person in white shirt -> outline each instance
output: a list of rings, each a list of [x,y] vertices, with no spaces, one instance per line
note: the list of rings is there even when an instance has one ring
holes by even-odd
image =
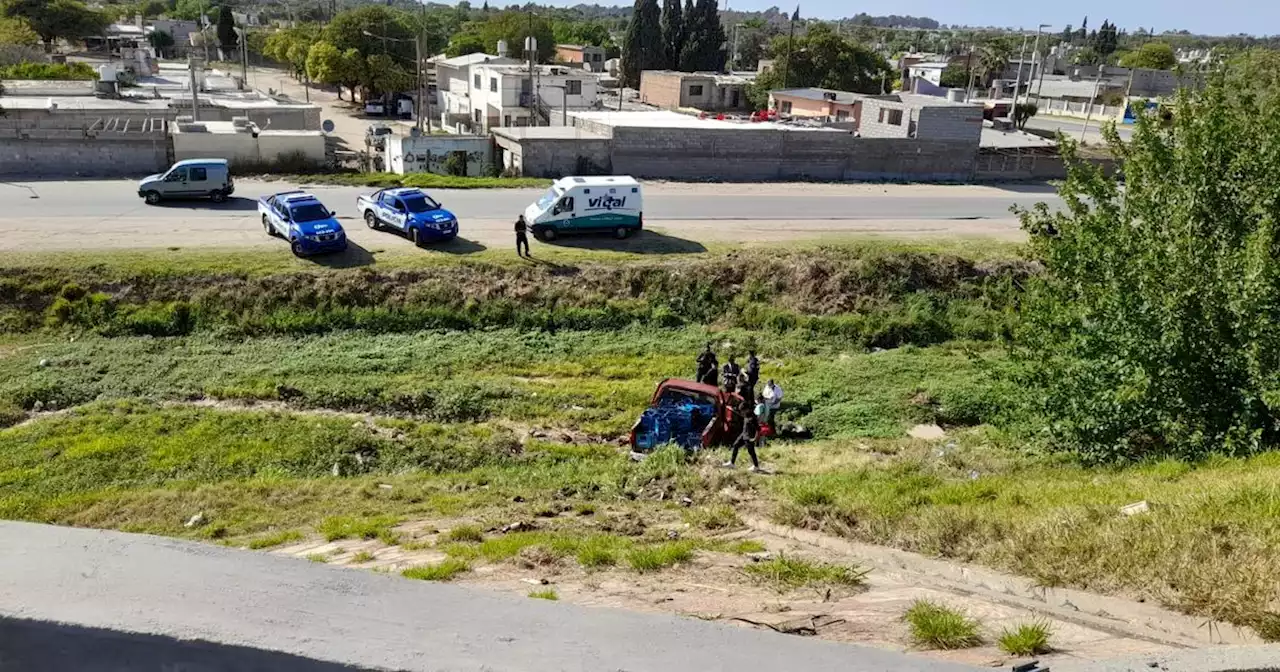
[[[769,379],[766,383],[761,393],[766,409],[766,416],[765,421],[771,424],[774,416],[781,405],[783,397],[783,391],[781,387],[777,385],[773,379]]]

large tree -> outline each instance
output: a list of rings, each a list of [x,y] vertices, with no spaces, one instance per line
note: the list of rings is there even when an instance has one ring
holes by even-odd
[[[680,69],[687,72],[702,71],[717,72],[723,70],[726,59],[724,48],[726,40],[717,5],[717,0],[697,0],[692,13],[685,16],[685,39],[680,61]]]
[[[499,41],[505,41],[512,56],[517,58],[528,57],[524,52],[525,38],[531,35],[537,40],[536,61],[542,63],[549,62],[554,54],[556,40],[553,26],[546,18],[521,11],[505,11],[496,13],[490,12],[485,19],[468,23],[450,38],[447,52],[451,57],[468,53],[496,53]]]
[[[646,70],[663,69],[666,61],[662,39],[661,18],[661,10],[657,0],[636,0],[633,12],[622,47],[622,84],[627,87],[639,88],[641,73]]]
[[[681,6],[681,0],[664,0],[661,17],[662,41],[664,52],[665,67],[669,69],[678,69],[684,42],[684,21]]]
[[[320,41],[310,46],[306,60],[306,68],[310,80],[317,83],[339,85],[343,82],[342,72],[343,62],[342,52],[331,43],[324,41]],[[341,98],[341,92],[339,88],[339,98]]]
[[[805,35],[796,37],[790,51],[787,77],[791,88],[816,87],[859,93],[881,94],[891,71],[891,67],[879,54],[837,34],[824,24],[813,24]],[[782,63],[760,74],[748,91],[749,99],[758,109],[766,107],[769,92],[783,87]],[[771,55],[780,59],[787,59],[787,36],[775,38],[770,48]]]
[[[34,31],[29,23],[24,18],[16,18],[0,17],[0,46],[33,46],[41,41],[41,37]]]
[[[1172,69],[1178,62],[1172,46],[1164,42],[1148,42],[1137,49],[1125,55],[1120,61],[1120,65],[1131,68],[1146,68],[1162,70]]]
[[[52,51],[53,43],[59,39],[74,40],[88,36],[97,36],[102,34],[109,22],[105,14],[93,10],[77,0],[9,0],[3,6],[3,16],[10,18],[23,18],[40,37],[46,51]]]
[[[1023,381],[1044,419],[1053,446],[1096,462],[1136,461],[1171,456],[1245,455],[1280,447],[1280,185],[1274,177],[1280,170],[1280,113],[1276,85],[1276,58],[1249,56],[1258,70],[1215,75],[1202,93],[1183,92],[1169,114],[1142,115],[1130,140],[1123,144],[1112,130],[1106,132],[1111,151],[1124,161],[1123,185],[1093,166],[1077,163],[1070,142],[1063,147],[1071,169],[1059,192],[1066,207],[1052,211],[1042,205],[1021,217],[1033,254],[1044,270],[1031,278],[1021,300],[1014,354],[1024,370]]]
[[[220,46],[224,51],[233,49],[238,47],[238,37],[236,33],[233,14],[230,6],[226,5],[222,5],[219,10],[216,26],[216,32]]]
[[[321,37],[340,51],[355,48],[367,57],[374,54],[389,54],[395,63],[413,63],[417,55],[413,43],[414,33],[409,27],[407,13],[379,4],[370,4],[339,12],[323,30]]]

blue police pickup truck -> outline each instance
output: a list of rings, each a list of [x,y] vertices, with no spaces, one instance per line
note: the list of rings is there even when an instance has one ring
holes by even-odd
[[[458,225],[456,217],[422,190],[415,188],[390,188],[378,191],[371,195],[357,197],[357,209],[370,229],[378,230],[385,227],[396,230],[406,235],[418,246],[428,242],[450,240],[458,235]]]
[[[303,191],[289,191],[259,198],[258,208],[265,231],[268,235],[282,237],[289,241],[293,253],[300,257],[319,253],[344,251],[347,247],[347,239],[343,229],[336,219],[336,213],[332,212],[313,195]]]

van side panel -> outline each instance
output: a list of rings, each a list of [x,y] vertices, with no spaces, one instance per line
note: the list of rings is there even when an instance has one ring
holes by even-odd
[[[594,187],[589,189],[575,188],[575,198],[579,200],[571,227],[578,230],[613,229],[621,226],[625,227],[638,228],[641,223],[642,196],[638,189],[633,187],[611,188]]]

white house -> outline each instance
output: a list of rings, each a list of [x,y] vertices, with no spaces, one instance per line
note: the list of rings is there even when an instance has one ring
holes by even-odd
[[[452,127],[469,125],[474,118],[471,103],[474,79],[471,69],[488,64],[518,64],[519,60],[482,53],[477,53],[451,58],[441,58],[431,59],[434,65],[440,103],[441,124]]]
[[[907,66],[908,77],[912,79],[922,79],[927,81],[936,86],[941,86],[941,80],[942,72],[948,67],[949,63],[945,62],[922,62]]]

